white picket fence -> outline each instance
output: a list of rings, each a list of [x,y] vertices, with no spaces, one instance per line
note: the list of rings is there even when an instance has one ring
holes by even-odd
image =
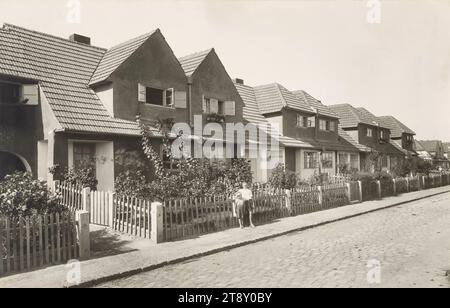
[[[102,226],[107,226],[114,230],[122,232],[135,236],[145,238],[150,238],[151,231],[150,226],[151,216],[150,214],[151,202],[134,198],[117,198],[113,192],[97,191],[92,191],[88,188],[80,188],[79,186],[55,182],[55,190],[62,196],[62,203],[70,209],[74,211],[79,210],[83,210],[89,212],[90,219],[90,223]]]

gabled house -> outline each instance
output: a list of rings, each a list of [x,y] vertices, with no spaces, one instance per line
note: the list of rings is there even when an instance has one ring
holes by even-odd
[[[178,58],[187,77],[187,95],[188,103],[186,123],[192,126],[198,126],[202,128],[209,123],[217,124],[221,125],[223,132],[222,140],[225,148],[228,143],[234,147],[234,157],[238,157],[241,149],[246,144],[239,144],[236,139],[232,140],[227,140],[226,123],[242,123],[243,119],[243,110],[244,104],[240,96],[219,57],[214,49],[210,49]],[[208,131],[204,138],[212,137]],[[196,143],[200,147],[202,143]]]
[[[391,131],[390,137],[392,142],[391,143],[395,145],[399,145],[400,148],[406,150],[407,155],[414,156],[418,155],[414,151],[414,137],[416,133],[393,116],[381,116],[383,117],[378,117],[380,121],[384,126],[388,127]]]
[[[443,143],[444,149],[444,155],[446,159],[450,160],[450,142],[445,142],[447,143]]]
[[[52,181],[54,176],[47,171],[54,165],[79,168],[86,163],[95,170],[101,190],[113,190],[114,180],[120,168],[116,160],[116,152],[140,150],[140,131],[135,121],[137,114],[150,124],[159,119],[185,119],[187,114],[186,91],[186,74],[160,31],[156,30],[109,49],[91,46],[89,38],[78,35],[65,39],[11,25],[6,24],[0,30],[0,136],[0,160],[15,161],[18,170],[25,169],[40,179]],[[2,165],[0,173],[11,172]],[[154,130],[156,146],[159,131]]]
[[[431,158],[434,166],[436,167],[440,167],[444,169],[450,169],[450,162],[445,156],[445,150],[443,142],[438,140],[421,140],[417,142],[423,149],[423,150],[427,152]]]
[[[340,124],[341,128],[360,144],[371,149],[370,152],[365,152],[361,153],[361,167],[366,171],[372,171],[376,169],[385,170],[389,170],[393,169],[400,159],[405,158],[405,153],[401,150],[390,143],[390,129],[375,116],[364,108],[356,108],[349,104],[338,104],[329,106],[334,112],[340,116]]]
[[[281,134],[279,129],[271,125],[271,124],[261,113],[259,109],[254,88],[244,84],[243,79],[234,79],[235,86],[243,100],[244,104],[243,112],[244,124],[252,124],[257,126],[259,134],[263,134],[264,137],[267,136],[268,144],[268,149],[267,154],[261,153],[256,159],[252,158],[251,162],[254,179],[257,182],[265,183],[270,178],[271,172],[276,165],[268,163],[270,158],[275,158],[278,162],[286,165],[287,169],[295,171],[295,160],[290,159],[286,160],[286,153],[291,153],[303,148],[304,149],[313,149],[312,145],[297,139],[288,137]],[[272,150],[272,142],[278,144],[278,148]]]
[[[338,156],[343,162],[351,164],[359,170],[359,150],[352,145],[339,135],[338,130],[339,118],[322,104],[304,91],[299,91],[295,94],[279,84],[275,83],[267,85],[253,87],[237,84],[238,89],[249,91],[253,94],[251,99],[244,99],[244,103],[248,105],[247,101],[254,103],[271,127],[277,130],[277,134],[281,139],[289,138],[283,142],[282,153],[283,161],[287,169],[296,172],[304,180],[308,179],[315,175],[323,174],[334,175],[338,172]],[[353,153],[356,160],[351,160],[350,153]]]
[[[427,152],[422,144],[418,140],[414,140],[414,151],[418,154],[419,158],[420,158],[426,161],[431,162],[433,161],[433,157],[431,156],[429,152]]]

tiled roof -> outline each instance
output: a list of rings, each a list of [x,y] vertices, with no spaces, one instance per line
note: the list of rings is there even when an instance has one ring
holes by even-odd
[[[319,114],[330,117],[335,118],[339,118],[339,116],[327,106],[323,104],[318,100],[313,97],[305,91],[303,90],[299,90],[297,91],[293,91],[292,93],[303,100],[307,102],[309,106],[319,111]]]
[[[445,142],[444,144],[443,142],[444,152],[446,153],[450,153],[450,143]]]
[[[203,51],[184,56],[178,59],[182,67],[185,72],[186,76],[192,76],[197,69],[200,65],[205,59],[214,49],[209,49]]]
[[[123,43],[113,47],[106,51],[94,73],[89,83],[91,85],[101,82],[105,81],[112,73],[142,45],[148,40],[150,36],[159,30],[156,30],[138,37],[127,41]]]
[[[253,88],[249,86],[237,83],[235,83],[235,86],[242,99],[244,103],[243,114],[244,119],[249,122],[257,125],[261,128],[262,127],[267,127],[270,135],[274,138],[280,142],[280,144],[286,147],[305,148],[312,148],[312,145],[306,142],[292,138],[284,136],[277,132],[273,129],[270,129],[269,123],[264,116],[262,116],[258,108],[256,101],[256,97],[255,92]]]
[[[399,151],[405,154],[405,155],[408,154],[408,151],[402,147],[400,143],[395,140],[391,140],[390,143]]]
[[[415,132],[413,131],[394,117],[392,116],[381,116],[383,117],[378,117],[385,127],[388,127],[391,131],[391,137],[394,138],[401,138],[403,133],[415,135]]]
[[[356,110],[360,118],[364,120],[364,122],[371,123],[373,123],[371,125],[379,126],[383,128],[388,128],[389,130],[389,127],[379,120],[380,119],[366,109],[362,107],[357,107]]]
[[[243,116],[245,120],[251,123],[258,124],[268,124],[268,122],[264,116],[260,112],[256,101],[256,97],[253,88],[249,86],[241,84],[235,83],[235,86],[239,94],[244,102],[243,112]]]
[[[371,152],[371,149],[368,147],[359,143],[355,140],[346,132],[340,127],[338,129],[338,134],[339,136],[361,152]]]
[[[16,77],[28,78],[38,81],[58,121],[63,129],[78,132],[90,132],[110,134],[139,135],[139,130],[136,123],[111,117],[104,106],[95,93],[88,85],[91,77],[106,52],[104,49],[83,44],[11,25],[5,24],[0,31],[0,74]]]
[[[442,141],[434,140],[421,140],[419,141],[425,151],[432,152],[436,152],[438,149],[439,143]]]
[[[275,83],[266,85],[254,87],[254,89],[259,110],[262,114],[266,114],[280,111],[286,107],[301,111],[312,113],[316,113],[308,104],[304,99],[299,98],[280,84]]]
[[[422,142],[420,142],[417,140],[415,140],[414,143],[414,149],[417,151],[425,151],[425,149],[421,143]]]
[[[340,123],[343,128],[357,127],[360,123],[368,125],[375,126],[377,121],[372,117],[366,114],[349,104],[338,104],[334,105],[327,106],[340,117]]]

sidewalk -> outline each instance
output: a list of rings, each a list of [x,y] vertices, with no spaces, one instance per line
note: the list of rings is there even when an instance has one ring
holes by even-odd
[[[120,249],[107,242],[103,243],[106,248],[111,250],[105,256],[93,253],[95,258],[81,263],[81,286],[89,286],[97,283],[128,276],[144,271],[148,271],[159,267],[184,261],[194,258],[230,249],[294,232],[349,218],[379,210],[415,201],[436,195],[450,192],[450,186],[410,193],[377,201],[372,201],[305,215],[281,219],[272,223],[259,226],[254,229],[233,229],[202,236],[192,239],[155,245],[146,240],[130,241],[123,244]],[[17,287],[49,287],[53,288],[70,287],[66,281],[66,277],[68,270],[63,264],[31,272],[13,275],[8,277],[0,278],[0,288]]]

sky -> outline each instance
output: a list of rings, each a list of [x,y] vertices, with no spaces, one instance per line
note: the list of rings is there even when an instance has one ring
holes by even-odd
[[[277,82],[292,90],[303,89],[326,104],[349,103],[357,107],[365,107],[378,116],[393,115],[415,131],[418,139],[438,139],[450,142],[450,0],[380,0],[380,15],[375,15],[377,6],[372,6],[373,0],[288,0],[275,1],[255,0],[197,0],[191,1],[169,0],[0,0],[0,23],[9,23],[63,37],[76,33],[91,37],[93,46],[110,47],[132,38],[159,28],[178,57],[214,47],[231,77],[243,78],[245,83],[253,86]],[[80,11],[76,15],[78,1]],[[368,19],[368,15],[376,18]]]

